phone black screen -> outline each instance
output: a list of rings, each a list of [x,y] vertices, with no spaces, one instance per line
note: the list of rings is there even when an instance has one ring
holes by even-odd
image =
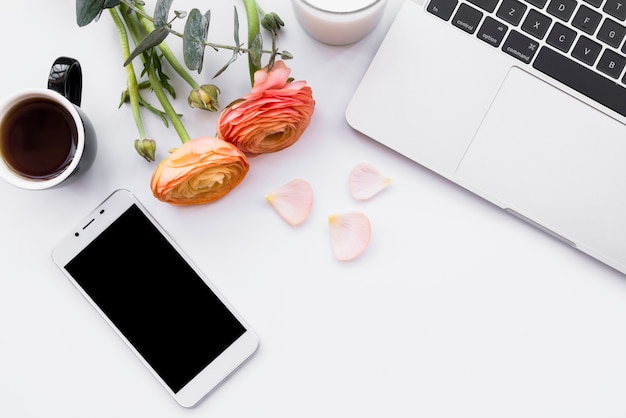
[[[65,266],[67,270],[85,291],[172,390],[175,394],[245,332],[245,328],[212,291],[204,281],[188,264],[137,206],[133,205],[87,247]]]

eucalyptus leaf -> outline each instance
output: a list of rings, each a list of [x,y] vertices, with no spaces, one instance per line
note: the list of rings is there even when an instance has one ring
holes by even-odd
[[[155,27],[159,28],[167,25],[168,21],[169,11],[173,0],[157,0],[155,7],[153,18],[153,22]]]
[[[267,66],[267,70],[270,71],[271,71],[275,63],[276,55],[276,53],[272,53],[271,55]]]
[[[85,26],[93,21],[97,17],[98,17],[103,10],[104,9],[106,0],[76,0],[76,14],[77,24],[81,27]]]
[[[147,35],[131,53],[127,60],[124,62],[124,66],[128,65],[133,59],[142,53],[158,45],[165,40],[169,33],[169,29],[166,27],[159,27],[154,30]]]
[[[191,70],[197,70],[199,74],[202,68],[205,48],[205,42],[208,35],[208,31],[210,22],[210,10],[204,16],[198,9],[194,8],[190,12],[187,18],[183,35],[183,55],[186,66]]]
[[[105,0],[104,7],[105,8],[111,8],[115,7],[120,4],[121,4],[121,0]]]
[[[232,56],[230,60],[212,77],[215,78],[216,78],[224,72],[231,64],[237,60],[238,56],[239,56],[238,51],[234,51]]]
[[[236,7],[234,7],[234,39],[236,48],[233,52],[233,54],[229,61],[220,69],[216,73],[212,78],[216,78],[224,72],[232,63],[236,61],[239,56],[240,51],[240,47],[239,26],[239,21],[238,12]]]
[[[236,7],[234,7],[234,36],[235,44],[238,48],[240,44],[239,29],[239,23],[238,12]]]
[[[253,39],[249,46],[249,59],[251,63],[255,69],[255,71],[260,69],[261,67],[263,44],[262,34],[258,33]]]

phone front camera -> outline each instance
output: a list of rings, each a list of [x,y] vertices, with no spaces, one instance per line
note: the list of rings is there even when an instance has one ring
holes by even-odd
[[[79,233],[77,232],[76,231],[74,235],[77,237],[79,236]]]

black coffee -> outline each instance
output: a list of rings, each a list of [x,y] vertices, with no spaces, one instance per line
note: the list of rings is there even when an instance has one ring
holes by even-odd
[[[77,128],[71,115],[64,107],[50,100],[43,98],[25,100],[12,108],[5,116],[0,127],[0,150],[4,159],[13,170],[20,175],[32,179],[43,180],[53,178],[60,174],[70,163],[77,146],[78,138]]]

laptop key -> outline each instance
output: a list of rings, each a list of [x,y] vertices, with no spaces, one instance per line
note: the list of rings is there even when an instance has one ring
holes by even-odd
[[[523,31],[528,33],[539,39],[543,39],[552,21],[552,19],[533,9],[531,9],[528,14],[523,23],[521,27]]]
[[[572,56],[591,66],[594,64],[601,51],[602,47],[600,44],[586,37],[581,35],[578,40],[572,51]]]
[[[468,0],[469,2],[490,13],[494,11],[499,1],[500,0]]]
[[[545,74],[559,81],[582,94],[616,112],[626,117],[626,88],[607,78],[563,55],[549,48],[544,46],[540,50],[533,64],[533,67]]]
[[[573,13],[577,5],[576,0],[551,0],[546,10],[548,13],[562,20],[567,22]]]
[[[478,25],[482,19],[483,13],[472,7],[468,5],[463,3],[459,7],[452,21],[453,25],[471,34],[475,32]]]
[[[572,25],[577,28],[585,32],[590,35],[593,35],[599,24],[602,18],[601,14],[588,7],[584,5],[581,5],[575,15],[572,21]]]
[[[602,55],[598,63],[597,68],[599,70],[613,78],[617,79],[626,65],[626,58],[620,55],[609,49],[606,49]]]
[[[559,49],[564,52],[568,52],[574,41],[576,37],[576,32],[556,21],[546,40],[547,43]]]
[[[626,20],[626,6],[623,2],[623,0],[607,0],[602,10],[618,19],[622,21]]]
[[[496,14],[500,18],[509,23],[515,26],[519,24],[527,8],[527,6],[520,2],[516,0],[503,0],[503,1]]]
[[[541,9],[546,5],[547,1],[548,0],[524,0],[527,2],[540,9]]]
[[[477,35],[479,39],[480,39],[497,48],[501,43],[508,29],[508,27],[501,22],[496,20],[491,17],[487,16],[480,29]]]
[[[447,21],[449,20],[458,2],[457,0],[431,0],[427,8],[427,11],[444,20]]]
[[[502,48],[503,51],[525,63],[530,63],[537,50],[539,45],[538,42],[514,30],[513,29],[505,41],[505,42]]]
[[[618,48],[626,34],[626,28],[618,23],[608,18],[605,19],[598,32],[597,38],[611,46],[615,48]]]

